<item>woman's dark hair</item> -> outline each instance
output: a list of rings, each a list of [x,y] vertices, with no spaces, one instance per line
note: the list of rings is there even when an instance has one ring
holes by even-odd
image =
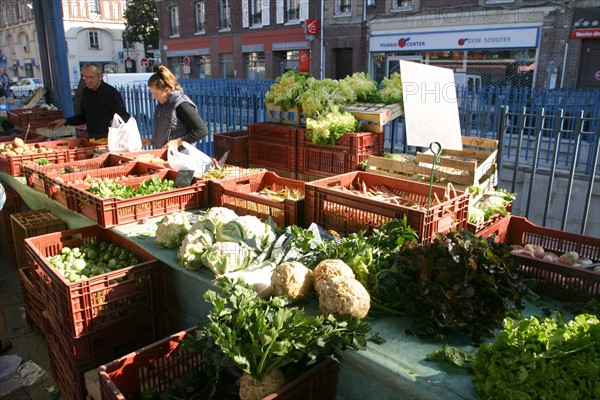
[[[173,90],[183,91],[175,75],[165,66],[162,65],[158,67],[158,71],[153,74],[149,79],[147,85],[150,87],[154,87],[160,90],[163,90],[168,87]]]

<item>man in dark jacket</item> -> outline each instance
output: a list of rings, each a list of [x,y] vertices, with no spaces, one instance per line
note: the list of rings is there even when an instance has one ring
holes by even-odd
[[[47,125],[51,130],[64,125],[69,125],[73,126],[86,124],[88,137],[96,139],[101,138],[106,138],[108,135],[108,129],[115,113],[119,115],[126,123],[130,117],[126,109],[123,99],[119,91],[102,80],[103,75],[102,70],[102,66],[98,63],[91,62],[84,65],[82,69],[82,77],[85,82],[86,86],[82,93],[81,100],[81,108],[79,113],[71,117],[56,120]]]

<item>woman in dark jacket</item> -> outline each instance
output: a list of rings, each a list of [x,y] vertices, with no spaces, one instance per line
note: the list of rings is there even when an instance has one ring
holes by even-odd
[[[166,148],[170,146],[179,147],[183,141],[193,144],[208,135],[208,128],[198,113],[196,105],[185,95],[177,79],[171,71],[164,66],[160,66],[157,71],[148,79],[148,86],[154,98],[159,103],[156,107],[154,115],[154,139],[153,143],[155,148]]]

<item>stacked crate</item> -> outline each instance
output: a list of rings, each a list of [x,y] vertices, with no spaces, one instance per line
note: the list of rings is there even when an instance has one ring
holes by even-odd
[[[66,230],[66,224],[49,211],[44,209],[39,210],[27,211],[15,213],[11,214],[11,222],[12,236],[14,239],[14,249],[19,278],[21,286],[27,320],[31,328],[39,333],[43,333],[45,324],[43,318],[42,313],[45,309],[45,303],[39,292],[32,283],[32,278],[28,270],[25,254],[24,239],[54,232]]]
[[[61,393],[61,398],[78,400],[86,397],[84,374],[88,371],[157,340],[169,333],[166,292],[166,271],[164,265],[141,247],[112,231],[95,225],[78,229],[48,234],[25,239],[25,251],[32,285],[45,301],[46,309],[43,313],[44,337],[47,343],[53,375]],[[46,259],[60,253],[67,247],[72,249],[86,243],[107,242],[134,254],[139,262],[127,267],[73,282],[69,281],[50,264]]]

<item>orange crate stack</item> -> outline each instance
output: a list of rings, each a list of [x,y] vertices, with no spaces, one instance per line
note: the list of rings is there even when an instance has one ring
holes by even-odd
[[[73,196],[73,204],[77,212],[91,219],[106,228],[140,220],[165,215],[177,211],[201,208],[208,205],[208,193],[206,181],[195,179],[192,185],[163,192],[150,194],[127,199],[120,199],[115,197],[107,198],[101,198],[87,191],[87,185],[82,184],[72,185],[68,188]],[[177,171],[163,169],[152,174],[162,179],[176,180]],[[121,182],[135,188],[139,186],[146,178],[135,178]]]
[[[216,134],[214,136],[214,154],[216,159],[219,160],[227,150],[229,153],[226,162],[228,164],[243,167],[248,167],[249,150],[248,130],[243,130],[239,131],[227,132]]]
[[[95,369],[106,363],[154,342],[167,334],[169,322],[167,312],[162,312],[143,317],[136,318],[102,330],[94,332],[79,338],[74,338],[64,334],[61,327],[49,311],[44,311],[44,336],[47,345],[50,364],[53,376],[61,395],[61,399],[68,400],[79,400],[87,398],[85,382],[85,373],[90,370]]]
[[[156,388],[161,391],[166,390],[174,381],[193,369],[211,368],[203,358],[201,353],[191,353],[182,345],[182,341],[186,335],[195,333],[195,327],[172,335],[164,339],[98,368],[100,383],[101,399],[106,400],[115,400],[136,399],[140,398],[142,388]],[[281,387],[277,392],[267,396],[262,400],[323,400],[335,398],[337,379],[340,364],[329,359],[324,359],[302,375]]]
[[[104,168],[113,166],[117,166],[133,161],[120,155],[107,153],[93,158],[80,160],[57,164],[46,165],[28,164],[23,166],[23,173],[27,181],[27,185],[42,193],[46,192],[43,176],[49,173],[57,173],[63,175],[71,173],[92,171],[100,168]]]
[[[600,239],[538,226],[523,217],[511,215],[497,223],[477,233],[484,238],[496,234],[495,241],[511,245],[518,245],[533,244],[543,247],[546,252],[553,252],[559,256],[570,251],[576,251],[580,257],[585,257],[592,260],[597,264],[600,260]],[[532,278],[539,282],[539,286],[534,291],[565,301],[585,301],[595,298],[600,298],[600,273],[586,268],[576,267],[522,255],[513,255],[519,265],[520,274],[526,278]]]
[[[421,241],[431,241],[437,232],[446,232],[452,229],[466,228],[466,223],[469,194],[462,192],[453,193],[450,199],[445,200],[446,189],[438,187],[432,187],[432,199],[430,209],[427,213],[427,204],[430,188],[428,184],[415,182],[363,172],[357,171],[305,183],[305,224],[316,223],[327,229],[332,229],[339,232],[348,233],[379,227],[389,221],[407,216],[408,223],[417,233]],[[415,208],[407,205],[400,205],[361,196],[343,190],[352,187],[360,187],[362,191],[365,185],[367,189],[384,187],[404,202],[407,198],[411,203],[420,206]],[[426,237],[424,230],[428,227]]]
[[[263,171],[258,173],[234,178],[210,182],[212,193],[212,200],[213,206],[224,206],[233,210],[239,215],[254,215],[266,221],[270,215],[279,226],[304,225],[304,203],[305,183],[297,180],[280,177],[275,172]],[[258,193],[266,188],[276,191],[288,189],[292,191],[296,191],[302,196],[302,200],[292,200],[286,199],[280,202]]]
[[[48,234],[25,239],[25,248],[29,271],[32,282],[46,302],[47,310],[60,328],[62,334],[78,338],[111,326],[162,311],[167,305],[165,281],[166,273],[164,265],[138,245],[111,231],[95,225],[78,229]],[[135,255],[140,263],[128,267],[112,271],[75,282],[68,281],[45,259],[60,253],[64,247],[74,248],[93,241],[111,243]]]
[[[15,252],[18,269],[27,268],[27,262],[25,254],[24,239],[55,232],[66,230],[67,226],[64,222],[49,211],[45,209],[34,210],[15,213],[11,214],[11,230],[15,245]]]
[[[161,170],[165,171],[162,166],[137,162],[129,161],[124,157],[116,155],[109,155],[108,160],[113,160],[107,164],[115,163],[116,165],[85,170],[86,164],[84,163],[81,170],[77,172],[64,173],[60,172],[51,172],[46,174],[41,177],[44,184],[44,189],[48,197],[53,199],[64,206],[74,211],[78,211],[75,193],[72,186],[76,185],[83,190],[90,186],[83,182],[87,177],[96,178],[117,179],[122,178],[125,182],[125,177],[129,176],[129,179],[135,179],[142,180],[147,179],[156,173]],[[96,166],[94,159],[87,161]]]
[[[266,168],[277,173],[281,176],[289,178],[295,178],[297,170],[296,140],[299,134],[304,134],[305,129],[297,127],[279,124],[269,123],[255,123],[250,126],[248,131],[249,135],[249,166],[253,167]]]
[[[66,152],[67,156],[67,162],[88,159],[92,158],[97,151],[103,149],[107,149],[107,145],[100,145],[92,143],[86,139],[77,138],[79,139],[68,139],[56,140],[44,143],[44,146],[57,150],[62,150]]]
[[[298,134],[297,161],[297,178],[306,181],[314,180],[358,170],[361,162],[367,159],[369,155],[381,156],[384,152],[384,145],[385,137],[384,133],[364,132],[352,132],[346,134],[338,140],[337,145],[317,145],[308,139],[303,135]]]
[[[35,331],[42,335],[45,333],[45,324],[43,314],[46,308],[45,301],[41,296],[36,286],[32,282],[27,269],[19,269],[18,272],[26,315],[26,319],[30,327]]]

